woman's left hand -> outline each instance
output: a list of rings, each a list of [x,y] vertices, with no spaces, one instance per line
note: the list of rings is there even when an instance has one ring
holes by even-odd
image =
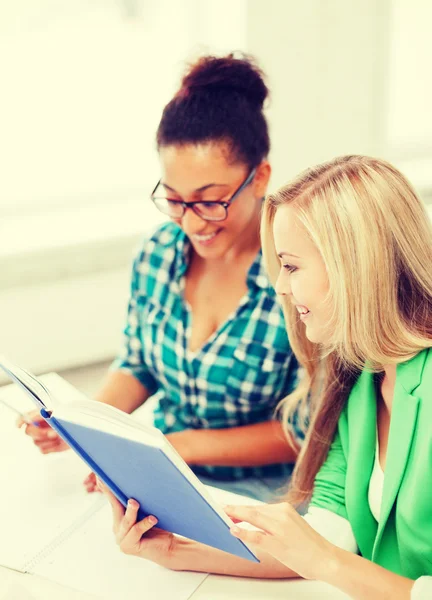
[[[319,534],[298,514],[294,507],[287,503],[255,506],[225,506],[225,512],[236,522],[243,521],[257,527],[260,531],[247,530],[236,526],[231,528],[231,533],[241,540],[266,552],[306,579],[324,579],[331,563],[335,558],[338,549]]]

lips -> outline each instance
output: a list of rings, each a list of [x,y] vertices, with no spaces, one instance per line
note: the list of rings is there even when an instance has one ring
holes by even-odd
[[[198,243],[208,243],[212,241],[220,232],[223,229],[219,229],[217,230],[207,234],[194,234],[191,236],[192,240],[193,240]]]
[[[217,232],[212,233],[207,235],[199,235],[197,234],[193,236],[194,239],[198,241],[209,241],[209,240],[214,238],[217,234]]]
[[[308,308],[302,305],[295,305],[296,308],[299,314],[299,318],[302,322],[303,321],[307,320],[310,314],[310,312]]]

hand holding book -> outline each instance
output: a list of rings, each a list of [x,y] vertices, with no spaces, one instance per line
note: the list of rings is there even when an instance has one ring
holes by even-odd
[[[19,428],[24,427],[25,432],[33,441],[42,454],[46,454],[54,452],[59,452],[70,449],[70,446],[64,442],[60,436],[54,431],[42,417],[38,411],[31,411],[20,416],[17,420],[16,424]]]
[[[231,535],[230,530],[232,522],[212,498],[206,489],[162,433],[156,428],[146,426],[114,407],[98,402],[81,399],[69,405],[62,405],[42,382],[26,371],[4,359],[0,359],[0,366],[31,398],[38,407],[42,418],[37,429],[39,433],[50,427],[57,433],[65,447],[70,446],[109,489],[123,509],[130,512],[120,526],[123,531],[131,519],[129,499],[135,499],[139,505],[131,504],[136,513],[135,519],[145,522],[138,527],[149,527],[148,516],[155,516],[164,532],[157,536],[176,534],[255,562],[260,562],[245,544]],[[155,533],[151,532],[147,537],[152,540]]]
[[[173,534],[156,527],[158,522],[155,516],[150,515],[141,520],[138,520],[139,503],[131,498],[128,502],[126,510],[103,482],[97,478],[97,485],[99,489],[107,498],[111,506],[113,518],[113,529],[117,544],[122,552],[143,558],[172,569],[175,558],[175,548],[179,541]]]

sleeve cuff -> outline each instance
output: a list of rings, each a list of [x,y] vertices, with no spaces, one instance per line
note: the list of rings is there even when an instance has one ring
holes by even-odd
[[[430,600],[432,597],[432,576],[422,576],[415,581],[413,586],[411,590],[411,594],[410,596],[411,600]]]
[[[342,549],[357,554],[358,548],[351,526],[348,520],[335,513],[327,509],[311,506],[304,518],[307,523],[328,541]]]

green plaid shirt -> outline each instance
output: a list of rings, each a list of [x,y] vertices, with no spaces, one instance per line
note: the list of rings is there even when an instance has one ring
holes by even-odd
[[[154,416],[154,425],[165,433],[188,429],[237,427],[271,420],[276,403],[295,387],[297,379],[297,365],[288,342],[282,312],[264,271],[261,251],[257,255],[247,275],[248,292],[240,302],[236,310],[196,353],[188,351],[191,326],[191,312],[184,300],[185,279],[190,253],[190,241],[177,225],[171,222],[163,225],[147,239],[134,262],[123,351],[111,367],[131,373],[153,394],[157,395],[157,406]],[[257,467],[193,467],[198,474],[226,480],[289,474],[293,466],[280,464]],[[305,436],[295,418],[290,425],[293,438],[300,444]]]

